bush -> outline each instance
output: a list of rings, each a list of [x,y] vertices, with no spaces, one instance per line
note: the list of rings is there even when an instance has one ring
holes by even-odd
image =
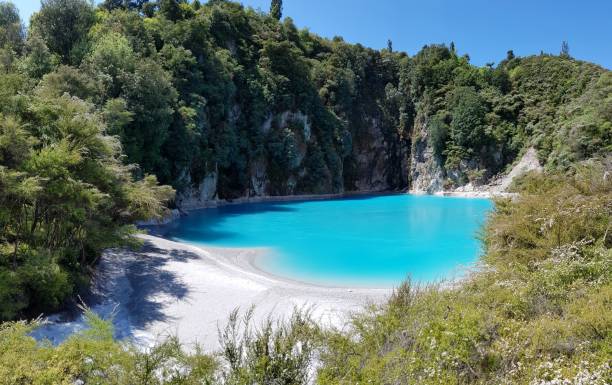
[[[7,385],[28,383],[37,384],[67,384],[82,383],[127,385],[138,384],[224,385],[277,384],[296,385],[309,383],[314,355],[317,344],[318,329],[310,319],[307,312],[297,311],[286,321],[274,321],[270,318],[259,328],[253,327],[251,319],[252,310],[247,312],[241,317],[237,310],[232,313],[225,328],[218,332],[222,349],[218,355],[206,354],[197,346],[190,352],[186,352],[176,338],[170,337],[149,348],[142,349],[125,342],[114,341],[112,324],[99,318],[88,309],[84,309],[88,328],[77,333],[56,347],[46,343],[38,343],[27,334],[38,326],[38,322],[7,322],[0,325],[0,382]]]

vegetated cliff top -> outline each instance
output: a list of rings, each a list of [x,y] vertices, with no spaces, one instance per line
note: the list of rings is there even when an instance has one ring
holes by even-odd
[[[58,0],[45,5],[32,19],[29,36],[14,44],[19,68],[32,80],[26,85],[56,96],[65,92],[91,102],[103,117],[109,133],[119,136],[128,161],[181,191],[196,188],[213,173],[215,185],[211,196],[230,198],[255,195],[272,195],[408,188],[416,177],[410,166],[421,161],[420,147],[433,151],[427,169],[437,171],[444,184],[454,188],[470,181],[481,184],[510,165],[522,150],[534,145],[543,164],[560,168],[610,149],[610,138],[605,127],[606,94],[610,90],[609,70],[571,58],[567,50],[558,56],[545,54],[518,59],[510,50],[497,66],[473,67],[467,55],[459,56],[453,45],[428,45],[413,56],[387,49],[376,50],[344,42],[342,38],[326,39],[296,27],[288,16],[282,20],[230,1],[211,1],[201,5],[169,1],[156,5],[145,2],[105,2],[96,9],[80,0]],[[305,119],[283,119],[287,111],[300,112]],[[70,4],[65,10],[56,4]]]

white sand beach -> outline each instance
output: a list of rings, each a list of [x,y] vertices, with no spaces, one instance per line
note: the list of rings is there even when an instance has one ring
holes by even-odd
[[[94,279],[93,288],[97,301],[91,307],[103,317],[113,316],[117,337],[122,338],[133,338],[139,345],[149,345],[168,335],[176,335],[187,346],[193,346],[196,342],[208,351],[218,348],[217,327],[224,326],[231,311],[237,307],[245,311],[254,304],[255,308],[254,320],[256,325],[270,315],[276,318],[288,316],[296,308],[310,308],[314,319],[325,325],[343,327],[350,312],[359,310],[369,303],[382,301],[391,293],[391,289],[328,287],[294,281],[266,274],[253,266],[252,261],[260,253],[265,253],[265,249],[227,249],[195,246],[171,241],[149,235],[141,235],[145,246],[139,251],[123,250],[109,250],[103,256]],[[71,333],[85,327],[82,317],[67,322],[56,317],[50,317],[49,323],[33,333],[38,338],[46,338],[58,343]]]

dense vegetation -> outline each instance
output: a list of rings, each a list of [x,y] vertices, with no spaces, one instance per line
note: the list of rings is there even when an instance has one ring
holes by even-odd
[[[601,67],[571,59],[567,50],[560,56],[544,55],[518,59],[511,53],[496,66],[477,67],[470,64],[468,55],[458,56],[454,45],[427,45],[413,57],[389,48],[380,51],[345,43],[341,38],[325,39],[295,27],[290,17],[281,20],[282,2],[271,3],[271,14],[262,13],[230,1],[214,0],[202,5],[181,0],[145,1],[105,1],[96,9],[84,0],[44,0],[41,10],[32,17],[27,36],[19,32],[18,16],[2,17],[6,29],[2,64],[16,92],[59,97],[66,93],[89,103],[106,124],[108,133],[119,137],[128,162],[138,164],[142,172],[156,175],[160,182],[174,186],[180,194],[214,174],[213,194],[223,199],[250,195],[337,192],[356,189],[409,188],[413,176],[409,164],[419,162],[425,147],[431,148],[449,186],[463,184],[469,180],[483,181],[506,168],[526,146],[536,146],[542,162],[552,167],[566,167],[573,162],[611,150],[609,97],[612,86],[612,75]]]
[[[240,333],[235,313],[221,336],[224,351],[219,356],[184,352],[174,339],[145,352],[113,340],[111,326],[90,314],[92,328],[57,347],[39,345],[27,334],[34,324],[9,322],[0,325],[0,384],[147,383],[297,384],[306,382],[313,364],[318,362],[317,381],[322,384],[484,383],[552,384],[609,383],[612,379],[607,361],[612,353],[610,218],[612,214],[610,153],[612,149],[612,73],[596,65],[572,59],[566,44],[560,54],[516,58],[511,51],[498,65],[474,66],[451,45],[428,45],[412,57],[388,48],[379,51],[298,30],[289,18],[282,19],[282,2],[274,0],[269,15],[229,1],[107,0],[96,8],[84,0],[43,0],[41,10],[31,18],[27,34],[13,4],[0,1],[0,320],[24,318],[57,309],[87,284],[88,274],[104,248],[134,244],[134,221],[161,215],[173,196],[173,187],[181,196],[214,175],[213,197],[230,198],[256,194],[292,194],[411,187],[414,164],[428,162],[440,171],[446,187],[483,182],[507,168],[527,147],[535,147],[547,174],[530,176],[515,185],[519,199],[499,201],[482,235],[485,248],[482,264],[469,279],[451,288],[402,286],[388,302],[355,316],[349,331],[321,331],[301,313],[286,323]]]
[[[87,285],[87,275],[104,248],[134,243],[132,236],[135,232],[134,221],[162,215],[165,209],[162,201],[172,199],[172,188],[158,186],[154,175],[145,175],[135,180],[136,167],[124,161],[119,140],[108,134],[104,114],[90,102],[57,90],[56,86],[68,85],[50,74],[42,82],[36,77],[52,68],[56,59],[37,36],[23,41],[16,9],[11,4],[0,3],[0,21],[4,22],[2,39],[6,40],[0,54],[2,61],[0,78],[0,320],[33,315],[57,309],[76,292]],[[87,81],[84,76],[65,67],[76,79]],[[20,57],[14,55],[19,49],[29,52]]]

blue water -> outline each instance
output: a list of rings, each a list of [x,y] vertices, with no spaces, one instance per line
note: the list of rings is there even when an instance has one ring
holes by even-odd
[[[196,211],[165,228],[163,235],[174,240],[195,244],[234,247],[265,247],[270,249],[265,256],[257,260],[258,267],[267,272],[308,282],[330,284],[396,285],[409,276],[416,281],[425,282],[458,277],[462,269],[474,263],[480,253],[480,244],[476,237],[479,229],[492,205],[490,200],[408,195],[398,195],[357,197],[344,199],[234,205]]]

